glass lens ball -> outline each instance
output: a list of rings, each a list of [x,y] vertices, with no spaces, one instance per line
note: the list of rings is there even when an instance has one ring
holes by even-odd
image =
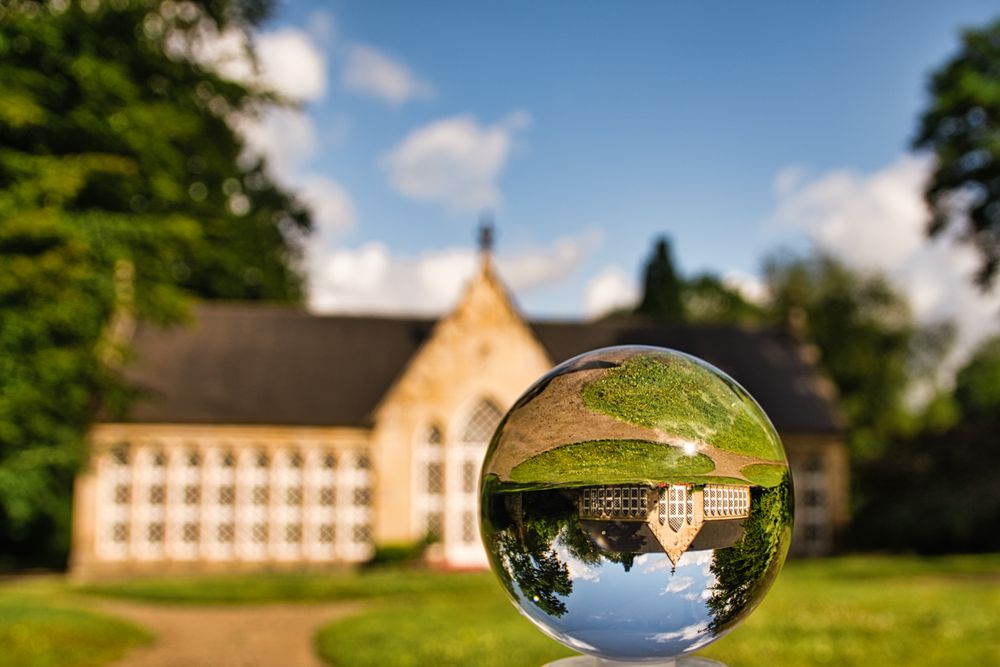
[[[609,660],[630,661],[666,659],[697,651],[733,628],[759,604],[781,569],[790,540],[792,520],[792,482],[782,443],[766,415],[749,394],[724,372],[692,356],[664,348],[625,346],[591,351],[561,364],[529,387],[501,421],[486,455],[481,482],[481,530],[494,572],[520,611],[549,636],[576,650]]]

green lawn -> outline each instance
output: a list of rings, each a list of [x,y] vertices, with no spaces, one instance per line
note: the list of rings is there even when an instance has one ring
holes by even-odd
[[[0,584],[0,665],[82,667],[105,664],[150,638],[135,626],[85,609],[96,594],[166,602],[223,603],[368,599],[367,611],[329,624],[316,637],[316,650],[332,665],[359,667],[419,665],[535,667],[570,652],[538,632],[512,607],[490,573],[454,574],[389,569],[355,573],[351,572],[152,580],[74,588],[56,579]],[[731,634],[705,650],[703,654],[726,662],[732,667],[834,665],[979,666],[1000,664],[1000,554],[929,559],[906,557],[850,557],[789,563],[760,609]]]
[[[281,573],[205,576],[178,578],[148,578],[83,586],[76,589],[80,592],[103,596],[167,603],[247,604],[273,602],[314,602],[374,598],[403,595],[418,596],[433,593],[462,595],[471,590],[478,591],[482,586],[483,573],[448,573],[428,571],[405,571],[389,568],[374,568],[369,570],[302,573]]]
[[[87,667],[103,665],[120,657],[126,650],[151,641],[150,635],[133,624],[102,614],[87,610],[81,600],[67,591],[67,587],[58,579],[21,581],[0,585],[0,664],[21,667]]]
[[[776,486],[782,482],[788,470],[787,466],[774,464],[752,464],[743,467],[740,472],[749,481],[760,486],[767,487],[772,487]]]
[[[511,479],[517,483],[535,483],[553,485],[588,485],[667,482],[688,482],[714,470],[714,463],[707,455],[686,456],[681,448],[660,443],[637,440],[599,440],[565,445],[536,455],[514,467],[511,472]]]
[[[783,451],[779,439],[761,410],[738,385],[722,378],[685,356],[651,353],[630,358],[598,379],[585,386],[582,393],[584,404],[590,409],[626,422],[661,431],[692,441],[707,443],[717,448],[765,460],[783,460]]]
[[[942,664],[975,667],[1000,663],[1000,556],[931,559],[856,557],[831,560],[791,562],[764,603],[742,626],[702,653],[736,667],[761,667],[818,665],[935,667]],[[543,636],[515,612],[498,587],[485,575],[480,590],[426,596],[407,601],[406,606],[388,605],[327,625],[316,638],[319,652],[332,666],[479,665],[536,666],[569,652]]]

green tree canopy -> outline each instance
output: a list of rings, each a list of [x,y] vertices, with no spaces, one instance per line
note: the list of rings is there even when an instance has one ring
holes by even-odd
[[[654,319],[673,322],[686,322],[708,324],[758,324],[764,317],[763,309],[747,300],[739,291],[727,285],[716,274],[702,273],[687,279],[679,273],[674,263],[669,239],[664,236],[656,240],[651,255],[644,267],[643,282],[644,288],[642,298],[634,313]],[[621,311],[618,315],[628,314]]]
[[[974,244],[982,258],[978,280],[984,287],[991,284],[1000,266],[1000,121],[1000,19],[981,29],[965,31],[959,52],[933,73],[929,85],[931,98],[921,120],[914,147],[933,150],[937,160],[933,174],[926,187],[925,196],[933,215],[929,231],[934,236],[952,228],[964,241]]]
[[[976,418],[988,415],[1000,415],[1000,336],[984,342],[956,376],[955,399],[962,414],[972,418]]]
[[[179,3],[151,0],[89,0],[45,3],[16,0],[0,4],[0,553],[9,559],[64,553],[72,475],[82,459],[84,434],[99,409],[109,410],[122,391],[113,371],[129,324],[137,319],[165,324],[182,321],[191,297],[295,301],[301,296],[301,277],[296,269],[300,239],[310,229],[307,211],[270,179],[263,162],[248,155],[242,138],[232,127],[235,118],[252,116],[281,101],[267,91],[225,79],[187,55],[197,40],[228,29],[244,30],[267,14],[269,2],[225,0]]]
[[[818,348],[820,365],[837,388],[839,403],[851,429],[850,443],[853,455],[862,458],[876,456],[904,420],[904,399],[911,377],[913,346],[917,330],[906,302],[882,276],[858,274],[829,256],[818,255],[810,257],[776,256],[766,261],[765,270],[775,319],[804,328],[803,332]]]

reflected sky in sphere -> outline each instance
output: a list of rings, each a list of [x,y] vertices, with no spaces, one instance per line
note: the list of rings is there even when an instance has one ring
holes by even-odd
[[[493,570],[519,610],[548,635],[578,651],[617,660],[663,659],[695,652],[729,631],[758,605],[779,572],[789,545],[792,517],[791,480],[782,444],[765,414],[744,389],[719,370],[693,357],[661,348],[631,346],[598,350],[561,364],[529,388],[501,421],[485,459],[481,488],[481,528]]]
[[[551,636],[580,651],[609,653],[619,657],[643,657],[651,655],[676,655],[695,650],[715,638],[708,631],[712,616],[705,603],[716,580],[710,569],[713,551],[685,552],[672,573],[672,564],[665,554],[643,554],[636,557],[632,571],[626,573],[621,564],[606,562],[595,567],[582,563],[562,549],[561,553],[574,581],[574,592],[565,599],[568,610],[564,616],[554,618],[532,605],[522,607],[525,615]],[[666,626],[679,628],[664,633]]]

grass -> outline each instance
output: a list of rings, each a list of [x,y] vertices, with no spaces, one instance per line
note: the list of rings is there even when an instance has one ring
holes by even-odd
[[[693,478],[712,471],[715,467],[711,459],[703,454],[688,457],[680,447],[639,440],[598,440],[561,446],[534,456],[514,467],[511,472],[511,479],[516,483],[536,483],[570,485],[586,485],[670,482],[689,482]]]
[[[598,379],[585,386],[582,393],[584,404],[590,409],[623,421],[674,435],[691,441],[707,443],[720,449],[765,460],[783,460],[783,451],[779,439],[762,411],[742,389],[688,358],[680,355],[648,354],[630,358]]]
[[[359,667],[424,665],[536,667],[570,652],[540,633],[515,611],[490,573],[451,574],[394,569],[358,573],[272,574],[189,579],[162,579],[76,588],[52,579],[0,585],[0,664],[33,667],[91,667],[112,661],[130,647],[149,641],[149,636],[133,625],[87,610],[87,596],[96,593],[155,601],[201,603],[302,601],[368,598],[367,611],[329,623],[316,636],[316,650],[331,665]],[[904,665],[908,667],[929,667],[941,664],[968,667],[998,663],[1000,655],[1000,554],[941,558],[891,557],[854,557],[790,562],[760,609],[731,634],[706,649],[703,654],[737,667]]]
[[[1000,652],[1000,555],[933,559],[866,557],[791,562],[762,606],[745,623],[702,653],[736,667],[904,665],[908,667],[929,667],[944,664],[967,667],[997,663]],[[332,665],[365,667],[433,664],[445,666],[499,665],[534,667],[569,653],[563,647],[547,639],[516,613],[490,575],[482,575],[482,588],[420,597],[407,602],[404,613],[399,605],[379,605],[367,613],[330,623],[317,635],[317,651]]]
[[[373,611],[328,625],[316,636],[316,648],[321,658],[338,667],[419,667],[425,665],[475,665],[479,667],[504,667],[515,665],[538,667],[556,658],[573,655],[571,651],[544,636],[513,608],[490,574],[480,578],[480,587],[460,595],[433,595],[406,601],[405,609],[398,605],[381,605]]]
[[[21,581],[0,585],[0,664],[22,667],[93,667],[111,662],[124,654],[126,650],[150,642],[152,637],[146,632],[133,624],[85,609],[85,603],[67,591],[67,587],[58,579]]]
[[[247,604],[274,602],[313,602],[375,598],[398,595],[418,595],[434,593],[453,593],[458,595],[481,586],[481,574],[416,571],[405,572],[391,567],[359,571],[345,570],[331,572],[228,575],[175,578],[151,578],[87,585],[76,589],[82,592],[102,596],[166,603]]]
[[[746,479],[755,484],[765,487],[774,487],[781,483],[788,469],[786,466],[773,464],[752,464],[743,467],[740,472]]]

